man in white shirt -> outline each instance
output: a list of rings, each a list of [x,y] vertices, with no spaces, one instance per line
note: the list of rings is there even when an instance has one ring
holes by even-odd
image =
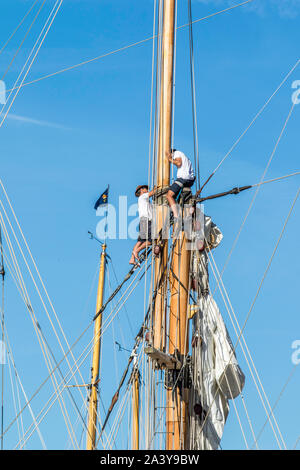
[[[149,198],[153,196],[155,192],[155,188],[150,192],[147,185],[139,185],[136,189],[135,194],[138,199],[138,209],[140,222],[139,227],[139,235],[138,240],[136,244],[133,249],[131,257],[129,261],[130,264],[135,264],[139,262],[138,253],[152,243],[151,229],[152,213],[152,206],[150,202]]]
[[[177,174],[175,182],[171,185],[166,196],[167,199],[174,216],[174,218],[178,219],[178,212],[175,200],[176,197],[179,193],[184,187],[190,187],[194,185],[195,179],[194,171],[191,162],[184,153],[175,149],[172,149],[171,152],[166,154],[168,161],[177,167]]]

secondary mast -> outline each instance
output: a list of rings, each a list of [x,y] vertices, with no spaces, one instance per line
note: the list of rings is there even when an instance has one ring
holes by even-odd
[[[93,349],[92,371],[92,375],[90,387],[88,418],[87,441],[87,450],[94,450],[96,445],[97,412],[98,408],[98,392],[100,360],[101,340],[102,318],[102,312],[95,318]],[[103,301],[105,277],[106,249],[106,244],[103,244],[100,259],[100,266],[96,308],[96,313],[98,313],[103,305]]]

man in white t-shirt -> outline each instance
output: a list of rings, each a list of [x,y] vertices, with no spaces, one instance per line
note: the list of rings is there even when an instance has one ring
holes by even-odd
[[[152,213],[152,205],[150,202],[149,198],[153,196],[155,192],[155,188],[150,192],[147,185],[141,185],[136,188],[135,194],[138,199],[138,209],[140,222],[139,227],[139,235],[138,240],[136,244],[133,249],[131,257],[129,261],[130,264],[135,264],[139,262],[138,253],[152,243],[151,229]]]
[[[175,198],[184,187],[190,187],[194,185],[195,179],[194,171],[191,162],[184,153],[175,149],[172,149],[171,152],[166,154],[168,161],[177,167],[177,174],[175,182],[171,185],[166,196],[167,199],[174,216],[174,218],[178,218],[178,213]]]

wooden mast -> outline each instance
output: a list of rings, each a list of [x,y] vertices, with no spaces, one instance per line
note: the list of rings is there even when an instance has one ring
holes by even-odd
[[[188,316],[187,316],[189,296],[189,284],[190,252],[184,231],[181,231],[181,238],[177,239],[174,246],[173,257],[170,272],[170,288],[171,294],[170,303],[169,326],[169,354],[177,354],[183,361],[188,352]],[[187,405],[183,399],[184,394],[183,390],[179,391],[179,387],[175,385],[175,380],[167,391],[166,428],[166,448],[169,450],[181,450],[186,449],[186,444],[185,440],[187,428],[187,416],[188,410]],[[176,380],[177,376],[172,376]]]
[[[101,338],[102,318],[102,313],[96,317],[94,331],[93,348],[92,375],[90,388],[88,419],[87,438],[87,450],[95,450],[96,434],[98,399],[99,367],[100,363]],[[100,310],[103,304],[104,287],[105,277],[106,249],[106,245],[103,243],[100,259],[100,266],[96,307],[96,314]]]
[[[173,91],[174,45],[175,29],[175,0],[165,0],[163,12],[162,62],[161,73],[159,140],[157,166],[157,185],[159,189],[166,189],[170,183],[170,165],[165,155],[171,151]],[[175,242],[172,260],[170,283],[171,292],[169,326],[169,354],[179,353],[179,357],[183,357],[188,353],[187,321],[189,270],[190,253],[187,249],[187,241],[182,231],[181,238]],[[165,239],[160,258],[156,259],[155,266],[155,288],[160,281],[161,285],[157,291],[154,311],[153,334],[153,345],[157,350],[166,351],[166,297],[167,293],[165,268],[168,261],[168,243]],[[185,441],[187,409],[177,386],[167,390],[166,407],[166,449],[177,450],[185,448]],[[157,200],[156,221],[158,233],[168,223],[168,206],[162,195]]]
[[[158,166],[157,173],[157,186],[163,189],[169,186],[170,180],[170,165],[165,155],[171,151],[172,114],[173,98],[174,41],[175,33],[175,0],[164,0],[163,22],[162,63],[159,140]],[[183,231],[181,237],[175,243],[172,259],[170,286],[171,291],[169,325],[169,354],[179,353],[179,356],[184,356],[188,353],[187,320],[190,252],[187,248],[187,241]],[[166,448],[172,450],[185,449],[185,443],[187,408],[179,392],[179,388],[175,385],[173,390],[167,390],[166,407]],[[166,283],[163,278],[162,286],[158,291],[155,309],[154,347],[165,351],[166,345],[165,341],[166,333],[165,313],[166,297]],[[168,245],[165,241],[160,260],[156,261],[155,269],[156,283],[160,278],[163,270],[168,261]],[[166,224],[168,207],[164,200],[159,201],[158,226],[159,231]]]
[[[173,75],[174,51],[175,12],[175,0],[164,0],[163,23],[162,56],[160,99],[159,143],[158,147],[157,170],[157,188],[164,189],[168,187],[170,182],[170,166],[169,162],[166,158],[166,153],[170,152],[171,146],[172,113],[173,97]],[[157,291],[154,313],[153,344],[156,349],[165,350],[166,346],[166,303],[165,301],[167,292],[165,280],[166,278],[164,270],[168,257],[168,244],[167,239],[164,242],[161,255],[155,262],[155,287],[160,282],[161,286]],[[156,199],[156,225],[158,233],[166,224],[168,220],[168,204],[164,197],[161,196]]]

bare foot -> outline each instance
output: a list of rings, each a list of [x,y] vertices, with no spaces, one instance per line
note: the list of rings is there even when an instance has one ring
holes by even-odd
[[[131,259],[130,257],[129,264],[134,265],[135,263],[134,253],[132,251]]]

